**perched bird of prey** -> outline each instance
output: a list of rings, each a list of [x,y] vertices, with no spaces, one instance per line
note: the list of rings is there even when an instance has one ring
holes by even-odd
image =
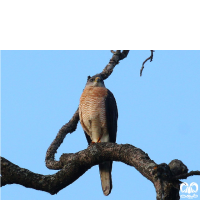
[[[105,87],[104,82],[101,75],[96,75],[92,77],[89,77],[84,90],[80,98],[79,111],[80,122],[85,133],[87,140],[89,144],[93,143],[102,142],[111,142],[116,143],[116,138],[117,126],[118,112],[116,102],[114,97],[112,93]],[[102,190],[106,196],[110,194],[112,187],[112,179],[111,175],[112,165],[112,161],[106,161],[99,164],[99,168],[101,180]]]

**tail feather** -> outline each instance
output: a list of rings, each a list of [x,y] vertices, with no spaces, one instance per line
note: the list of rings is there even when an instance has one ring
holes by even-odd
[[[102,189],[105,196],[106,194],[106,196],[110,194],[112,187],[112,179],[111,175],[112,167],[112,161],[106,161],[100,164],[99,163],[99,168],[101,180]]]

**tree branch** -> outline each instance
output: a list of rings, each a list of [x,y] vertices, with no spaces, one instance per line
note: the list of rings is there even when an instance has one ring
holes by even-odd
[[[14,183],[22,185],[26,187],[31,188],[38,190],[45,191],[51,194],[55,194],[75,181],[81,176],[89,169],[93,166],[98,164],[104,161],[118,161],[134,167],[145,177],[153,183],[156,189],[157,195],[157,200],[165,200],[178,199],[179,195],[179,181],[173,177],[173,169],[172,165],[168,165],[164,163],[158,165],[152,160],[149,157],[145,152],[140,149],[129,144],[103,143],[96,143],[91,145],[86,149],[73,154],[74,153],[66,154],[62,154],[60,158],[57,162],[62,169],[58,172],[52,175],[43,175],[32,172],[26,169],[20,167],[16,165],[2,157],[1,158],[1,176],[2,186],[9,184],[14,184]],[[176,163],[176,167],[178,162],[183,164],[185,166],[180,160],[174,160],[169,163]],[[194,172],[191,172],[186,175],[194,175]],[[199,170],[197,174],[195,171],[195,175],[199,175]]]
[[[101,73],[100,73],[103,79],[104,80],[108,78],[111,74],[113,71],[114,67],[118,64],[119,64],[119,61],[122,60],[127,57],[127,56],[129,52],[129,50],[123,50],[121,53],[121,50],[114,51],[112,50],[110,51],[114,54],[113,55],[108,64],[103,70]]]
[[[34,173],[26,169],[21,168],[2,157],[1,159],[2,175],[2,186],[15,183],[31,188],[48,192],[51,194],[55,194],[62,189],[75,181],[89,169],[93,166],[98,164],[104,161],[108,161],[110,160],[123,162],[128,165],[133,166],[141,173],[147,178],[151,181],[153,181],[152,171],[156,164],[153,160],[151,160],[147,154],[140,149],[128,144],[105,143],[96,143],[91,145],[86,149],[81,151],[74,154],[63,154],[60,159],[57,163],[62,169],[58,172],[52,175],[43,175]]]
[[[38,190],[44,191],[49,193],[53,195],[59,192],[59,191],[67,186],[73,182],[88,170],[77,166],[72,162],[63,167],[63,169],[52,175],[43,175],[35,173],[32,172],[26,169],[20,167],[16,165],[2,157],[1,158],[1,165],[2,169],[1,174],[2,174],[1,179],[2,186],[4,186],[8,184],[14,184],[14,183],[22,185],[28,188],[32,188]]]
[[[200,171],[196,170],[198,171],[192,171],[188,173],[182,174],[175,176],[174,176],[172,180],[186,179],[190,176],[196,175],[200,175]]]
[[[150,57],[149,57],[144,61],[140,70],[140,76],[142,76],[142,73],[144,68],[144,64],[149,60],[150,60],[150,63],[153,59],[153,54],[154,50],[151,50],[151,54]]]
[[[52,169],[59,170],[57,169],[62,169],[62,167],[58,161],[55,161],[55,153],[57,153],[57,150],[62,143],[65,137],[68,133],[71,133],[75,131],[76,130],[79,119],[79,114],[78,109],[77,109],[70,121],[64,125],[62,127],[59,131],[56,137],[52,143],[51,144],[46,153],[45,161],[46,165],[47,168]]]

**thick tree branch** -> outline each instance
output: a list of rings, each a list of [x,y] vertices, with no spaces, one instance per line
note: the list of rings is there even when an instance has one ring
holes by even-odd
[[[156,189],[157,193],[157,200],[161,199],[165,200],[172,199],[177,199],[179,194],[179,181],[173,177],[174,170],[173,165],[168,165],[164,163],[157,165],[154,161],[150,159],[148,155],[140,149],[128,144],[104,143],[96,143],[91,145],[86,149],[73,154],[62,154],[58,163],[58,164],[62,169],[58,172],[52,175],[43,175],[35,173],[23,168],[21,168],[2,157],[1,160],[1,164],[2,186],[9,184],[14,184],[14,183],[22,185],[26,187],[31,188],[38,190],[45,191],[51,194],[55,194],[75,181],[89,169],[93,166],[105,161],[109,160],[122,162],[126,164],[134,167],[145,177],[151,181],[154,185]],[[171,163],[181,163],[185,166],[181,161],[177,160],[173,160]],[[186,175],[194,175],[194,172],[191,172]],[[200,173],[195,173],[196,175]]]
[[[190,176],[195,175],[200,175],[199,171],[197,171],[188,173],[187,174],[188,170],[187,166],[183,164],[183,162],[177,159],[173,159],[168,165],[164,163],[163,163],[154,167],[154,171],[153,172],[154,176],[154,180],[153,182],[156,189],[157,196],[157,200],[177,200],[179,199],[179,195],[180,183],[183,183],[178,179],[184,179]]]
[[[114,143],[96,143],[98,144],[93,144],[88,147],[87,149],[82,151],[75,154],[63,154],[60,158],[61,163],[62,162],[63,166],[67,164],[70,161],[75,159],[80,161],[81,160],[83,166],[88,165],[86,164],[91,163],[91,166],[98,164],[103,161],[108,161],[110,160],[115,161],[119,161],[131,166],[133,166],[141,173],[147,178],[151,181],[153,180],[152,177],[151,172],[156,165],[154,161],[149,158],[148,154],[147,154],[140,149],[133,146],[129,144],[121,144],[121,145]]]
[[[103,70],[101,73],[100,73],[103,79],[104,80],[108,78],[111,74],[113,71],[114,67],[118,64],[119,64],[119,61],[122,60],[127,57],[127,56],[129,52],[129,50],[123,50],[121,53],[121,50],[114,51],[112,50],[110,51],[114,54],[113,55],[108,64]]]
[[[2,167],[1,176],[2,174],[1,179],[2,186],[4,186],[8,184],[19,184],[24,186],[28,188],[32,188],[38,190],[44,191],[49,193],[53,195],[54,194],[58,193],[59,191],[67,186],[73,182],[78,178],[84,173],[88,170],[86,169],[85,169],[79,166],[78,168],[76,165],[77,164],[73,162],[69,162],[65,167],[64,165],[63,169],[56,173],[52,175],[43,175],[35,173],[23,168],[21,168],[2,157],[1,160],[1,169]]]
[[[52,175],[44,175],[33,173],[26,169],[21,168],[14,164],[4,158],[1,158],[2,173],[2,186],[15,183],[28,187],[48,192],[51,194],[55,194],[56,193],[76,180],[89,169],[93,166],[98,164],[103,161],[110,160],[123,162],[128,165],[133,166],[147,178],[151,181],[153,181],[152,171],[156,165],[154,161],[150,159],[148,155],[140,149],[128,144],[121,145],[113,143],[99,143],[90,145],[87,149],[81,151],[74,154],[64,154],[60,157],[60,161],[57,161],[58,164],[62,169],[58,172]]]

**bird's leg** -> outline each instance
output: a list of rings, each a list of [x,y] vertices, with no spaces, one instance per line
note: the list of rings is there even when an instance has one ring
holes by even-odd
[[[92,141],[91,144],[98,143],[102,142],[101,141],[101,136],[97,141],[97,142]]]
[[[101,131],[100,134],[97,134],[95,135],[96,137],[92,139],[92,140],[91,144],[98,143],[102,142],[101,141],[101,139],[103,135],[103,131]],[[91,133],[91,135],[92,135],[92,134]],[[94,135],[93,134],[93,136],[94,136]],[[97,140],[97,138],[98,138],[98,139]],[[95,141],[95,142],[94,143],[94,141]]]
[[[101,141],[101,139],[103,135],[103,130],[97,142],[98,143],[102,142]]]
[[[98,139],[97,142],[92,141],[91,144],[98,143],[102,142],[101,141],[102,136],[104,134],[101,134],[101,135]]]

